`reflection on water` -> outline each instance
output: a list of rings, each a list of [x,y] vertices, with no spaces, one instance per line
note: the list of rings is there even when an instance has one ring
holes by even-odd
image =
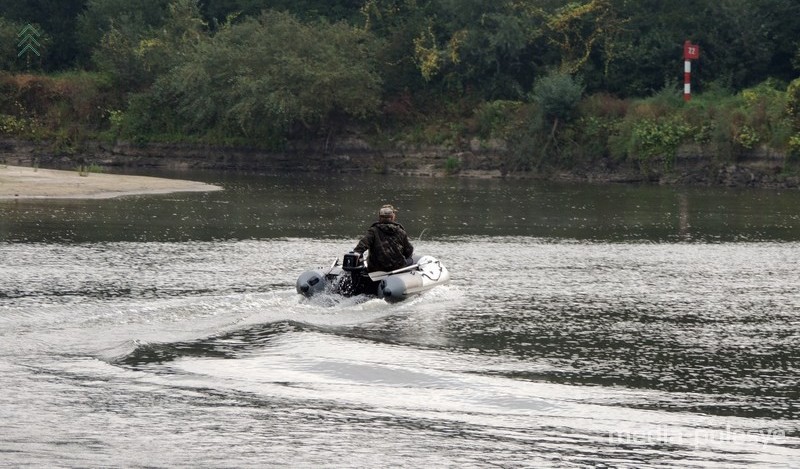
[[[57,201],[0,201],[0,240],[27,241],[174,241],[228,239],[258,239],[282,237],[356,237],[366,224],[373,222],[375,208],[387,201],[400,208],[400,220],[414,236],[454,236],[477,235],[524,236],[620,241],[629,240],[678,241],[796,240],[800,235],[800,191],[775,191],[629,186],[553,184],[535,181],[476,180],[453,178],[425,179],[369,175],[324,177],[302,174],[276,176],[202,172],[198,173],[173,173],[173,177],[187,177],[223,185],[226,191],[118,198],[107,201],[81,200]]]

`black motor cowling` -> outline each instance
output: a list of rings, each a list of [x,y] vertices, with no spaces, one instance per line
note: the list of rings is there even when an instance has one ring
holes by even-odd
[[[344,271],[351,272],[363,270],[364,266],[363,258],[361,253],[353,252],[352,251],[344,255],[343,263],[342,268]]]
[[[351,296],[363,294],[376,295],[377,291],[378,282],[373,282],[368,275],[367,268],[361,253],[351,251],[344,255],[342,270],[346,273],[339,278],[339,292],[345,296]]]

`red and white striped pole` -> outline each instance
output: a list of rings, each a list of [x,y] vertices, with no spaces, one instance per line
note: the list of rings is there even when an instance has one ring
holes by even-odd
[[[684,94],[683,92],[684,101],[689,101],[691,98],[691,62],[689,59],[685,59],[684,62]]]
[[[691,60],[699,59],[699,46],[693,44],[687,39],[684,44],[684,95],[683,93],[684,101],[688,102],[691,98]]]

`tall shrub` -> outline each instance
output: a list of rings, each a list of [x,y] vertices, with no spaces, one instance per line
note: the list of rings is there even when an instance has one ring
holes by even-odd
[[[538,105],[546,121],[554,125],[564,121],[569,121],[575,116],[583,91],[583,86],[580,81],[566,73],[556,72],[542,77],[535,82],[531,95],[532,100]]]
[[[541,169],[546,162],[560,160],[563,155],[562,127],[577,116],[577,112],[583,91],[583,86],[581,82],[570,75],[562,72],[553,72],[536,80],[529,98],[533,101],[535,113],[529,117],[529,127],[520,132],[511,142],[511,154],[518,165],[524,168],[531,167]]]
[[[289,14],[266,11],[257,18],[226,26],[211,39],[200,43],[186,53],[185,60],[157,80],[150,95],[160,105],[171,107],[184,131],[197,135],[221,135],[241,138],[267,145],[277,145],[292,128],[313,131],[332,128],[340,119],[364,117],[377,111],[380,99],[380,78],[375,71],[369,34],[341,23],[331,24],[324,22],[305,24]],[[139,110],[153,108],[138,103]]]
[[[789,139],[789,149],[792,155],[795,159],[800,157],[800,77],[791,82],[787,89],[786,106],[786,112],[791,123],[793,132]]]

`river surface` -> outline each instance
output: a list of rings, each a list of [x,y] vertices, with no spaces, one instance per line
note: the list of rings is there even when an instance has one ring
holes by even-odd
[[[232,467],[800,467],[800,192],[571,185],[516,181],[216,173],[166,174],[221,184],[225,191],[90,200],[0,201],[0,467]],[[396,305],[363,298],[306,300],[295,293],[294,281],[305,269],[330,264],[353,247],[383,203],[395,204],[418,252],[435,256],[449,268],[452,282]]]

